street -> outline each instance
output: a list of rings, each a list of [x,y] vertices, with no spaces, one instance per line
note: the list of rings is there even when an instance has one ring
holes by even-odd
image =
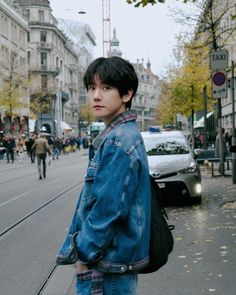
[[[82,183],[88,159],[87,152],[83,150],[69,155],[63,155],[48,166],[47,179],[39,180],[35,164],[30,164],[29,158],[23,163],[6,164],[4,160],[0,161],[0,181],[1,185],[0,206],[0,295],[33,295],[40,294],[41,287],[55,266],[55,257],[66,233]],[[236,186],[231,184],[231,177],[218,177],[212,178],[210,172],[202,168],[203,186],[203,201],[201,205],[168,207],[167,210],[171,224],[176,224],[173,233],[175,240],[175,246],[167,264],[157,272],[149,275],[141,275],[139,281],[139,295],[175,295],[224,294],[231,295],[235,294],[236,260]],[[71,286],[68,294],[72,295],[74,286]]]

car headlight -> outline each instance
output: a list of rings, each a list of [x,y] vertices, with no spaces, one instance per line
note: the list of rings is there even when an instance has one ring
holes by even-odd
[[[196,171],[197,170],[197,166],[196,162],[192,162],[194,161],[190,162],[189,166],[179,171],[182,173],[192,173]]]

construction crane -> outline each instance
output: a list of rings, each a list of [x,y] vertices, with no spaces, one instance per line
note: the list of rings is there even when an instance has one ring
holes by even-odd
[[[110,0],[102,0],[102,12],[103,38],[103,56],[105,57],[109,56],[110,50],[111,30],[111,26],[110,7]]]

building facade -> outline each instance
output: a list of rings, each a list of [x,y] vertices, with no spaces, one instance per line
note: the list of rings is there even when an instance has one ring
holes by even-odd
[[[12,9],[10,5],[4,1],[0,0],[0,131],[6,133],[11,133],[14,135],[20,133],[27,132],[29,108],[28,76],[27,57],[27,35],[29,31],[27,23],[21,15]]]
[[[54,135],[62,136],[64,132],[61,122],[66,121],[76,133],[78,126],[78,101],[77,68],[78,56],[74,51],[71,43],[65,35],[57,27],[58,23],[52,14],[52,12],[49,1],[45,0],[20,0],[18,1],[13,1],[12,5],[17,9],[28,22],[29,27],[27,56],[30,85],[30,96],[33,112],[37,118],[36,131],[41,130],[44,126],[44,130]]]
[[[137,74],[139,80],[139,84],[137,92],[132,102],[132,109],[137,111],[137,121],[139,125],[140,130],[144,131],[147,130],[150,126],[155,125],[155,115],[158,102],[158,98],[160,94],[160,90],[159,77],[152,72],[151,68],[151,64],[149,59],[145,65],[143,59],[139,60],[139,58],[136,63],[132,63],[134,67]],[[110,46],[111,50],[108,56],[122,56],[122,52],[119,45],[119,40],[116,35],[116,29],[113,29],[113,36]]]
[[[158,98],[160,94],[160,89],[159,80],[158,76],[153,73],[151,69],[151,64],[149,60],[145,66],[143,61],[145,60],[141,59],[141,63],[138,59],[133,65],[135,69],[139,79],[139,84],[138,89],[133,101],[132,105],[132,109],[136,109],[138,117],[138,123],[141,131],[149,130],[148,129],[150,126],[155,125],[155,118],[156,110],[158,102]]]

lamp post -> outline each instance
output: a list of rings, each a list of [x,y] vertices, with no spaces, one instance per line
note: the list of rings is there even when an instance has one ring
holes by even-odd
[[[194,150],[195,145],[194,134],[194,85],[191,85],[191,129],[192,143],[192,147]]]
[[[204,85],[203,90],[203,101],[204,117],[204,148],[207,149],[207,90],[206,85]]]
[[[9,107],[9,126],[10,124],[9,132],[11,135],[12,131],[12,105],[10,102]]]
[[[231,89],[232,107],[232,145],[231,149],[232,155],[232,183],[235,184],[236,182],[236,149],[235,151],[236,145],[236,138],[235,119],[235,95],[234,76],[234,61],[232,61],[231,64]]]
[[[56,117],[57,125],[56,123],[57,128],[57,132],[56,133],[57,137],[61,138],[62,133],[61,132],[61,120],[62,116],[61,112],[62,106],[61,107],[62,102],[61,95],[62,90],[60,88],[58,92],[57,92],[56,109]]]

